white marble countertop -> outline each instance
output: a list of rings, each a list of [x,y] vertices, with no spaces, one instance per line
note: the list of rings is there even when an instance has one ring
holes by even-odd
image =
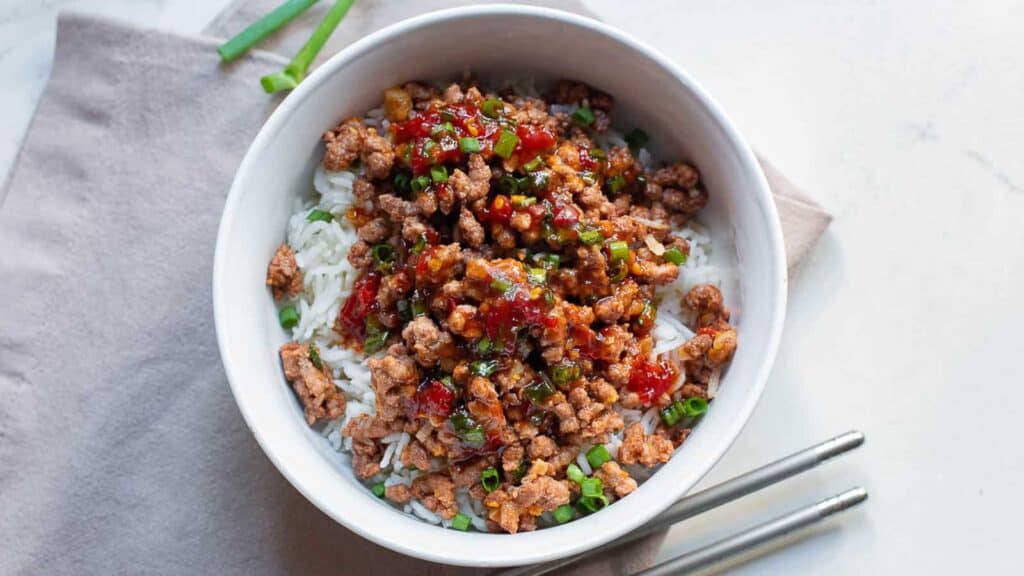
[[[1013,438],[1024,397],[1023,340],[1014,327],[1024,316],[1024,116],[1019,108],[1024,100],[1024,4],[1016,1],[960,2],[851,0],[827,3],[809,0],[682,3],[666,0],[631,3],[597,0],[588,3],[603,18],[652,43],[675,58],[713,92],[758,149],[835,213],[835,223],[793,284],[786,331],[775,369],[761,404],[740,438],[704,484],[720,480],[851,427],[865,430],[869,443],[854,455],[673,529],[662,553],[664,558],[794,507],[858,484],[872,492],[868,505],[837,518],[781,549],[732,563],[737,573],[1008,573],[1019,556],[1010,521],[1023,515],[1024,451]],[[197,32],[228,0],[0,0],[0,159],[0,175],[5,179],[48,73],[57,10],[70,5],[182,32]]]

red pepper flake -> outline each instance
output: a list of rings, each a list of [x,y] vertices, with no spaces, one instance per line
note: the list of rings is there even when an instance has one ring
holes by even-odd
[[[633,364],[627,388],[637,393],[644,404],[650,404],[669,389],[678,377],[678,373],[672,365],[665,361],[652,362],[642,359]]]

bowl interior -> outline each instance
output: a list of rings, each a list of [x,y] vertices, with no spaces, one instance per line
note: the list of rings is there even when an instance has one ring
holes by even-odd
[[[597,22],[559,12],[519,6],[490,6],[438,12],[403,22],[361,40],[322,66],[282,103],[262,129],[240,167],[227,202],[218,239],[214,276],[215,315],[222,357],[237,403],[261,446],[282,473],[319,508],[360,535],[400,552],[434,561],[477,566],[516,565],[569,555],[603,543],[645,522],[681,496],[705,474],[734,440],[757,402],[775,354],[785,305],[785,266],[777,215],[753,156],[715,104],[692,82],[657,54]],[[612,122],[620,128],[642,127],[650,134],[654,153],[663,158],[688,158],[699,167],[712,199],[701,219],[712,228],[715,259],[735,267],[738,291],[728,295],[727,304],[736,309],[740,347],[722,382],[712,410],[672,460],[630,496],[598,514],[562,526],[516,535],[463,533],[434,526],[406,516],[373,497],[354,480],[348,460],[332,450],[318,434],[307,427],[280,369],[276,351],[287,337],[277,324],[275,307],[263,283],[267,262],[283,239],[295,197],[311,194],[313,170],[323,153],[319,135],[342,119],[379,106],[383,89],[414,79],[452,79],[468,72],[483,80],[574,78],[596,86],[617,98]]]

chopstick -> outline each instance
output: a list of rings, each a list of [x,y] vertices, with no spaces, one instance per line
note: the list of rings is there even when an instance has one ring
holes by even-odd
[[[565,558],[544,563],[515,568],[499,572],[493,576],[538,576],[575,562],[590,555],[631,542],[706,511],[732,501],[815,467],[828,460],[858,447],[864,443],[864,434],[858,431],[850,431],[800,451],[682,499],[644,526],[624,536],[589,551]]]
[[[744,531],[693,551],[681,555],[651,568],[634,574],[634,576],[668,576],[689,572],[751,549],[801,528],[819,522],[832,515],[858,505],[867,499],[868,493],[862,488],[856,487],[806,507],[796,510]]]

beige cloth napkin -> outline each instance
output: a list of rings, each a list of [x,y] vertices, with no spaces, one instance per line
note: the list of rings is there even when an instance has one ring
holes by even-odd
[[[221,369],[212,322],[210,280],[215,233],[227,188],[244,151],[276,101],[262,94],[255,79],[280,67],[286,59],[260,51],[228,67],[220,67],[212,39],[188,38],[75,15],[61,16],[53,70],[0,207],[0,454],[0,574],[216,573],[221,574],[467,574],[479,571],[441,566],[405,557],[362,540],[317,511],[282,478],[260,451],[237,411]],[[654,537],[576,567],[573,574],[627,574],[649,563],[661,540]],[[796,202],[786,235],[820,221],[803,216]]]

